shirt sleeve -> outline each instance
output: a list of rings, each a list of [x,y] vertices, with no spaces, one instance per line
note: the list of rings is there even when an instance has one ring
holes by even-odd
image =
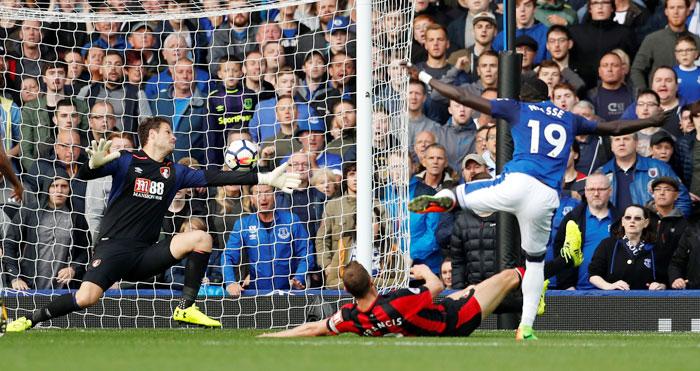
[[[174,164],[177,176],[177,189],[210,186],[233,185],[239,184],[242,185],[253,185],[258,183],[258,177],[256,172],[248,171],[249,172],[235,171],[203,170],[196,170],[180,164]]]
[[[326,326],[330,332],[336,335],[343,333],[351,332],[358,333],[358,330],[351,319],[345,314],[350,312],[346,309],[353,305],[351,304],[346,304],[337,311],[337,312],[327,319]]]
[[[91,169],[88,161],[81,165],[77,175],[77,179],[88,180],[100,178],[116,174],[121,168],[129,166],[131,153],[122,150],[120,153],[120,157],[96,169]]]
[[[512,124],[517,123],[520,109],[520,105],[519,102],[511,99],[505,99],[495,99],[490,101],[491,105],[492,117],[497,118],[503,119]]]

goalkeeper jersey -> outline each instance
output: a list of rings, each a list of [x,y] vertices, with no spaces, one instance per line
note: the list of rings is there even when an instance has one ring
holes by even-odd
[[[131,152],[121,151],[120,157],[97,169],[90,169],[87,164],[83,165],[78,174],[78,178],[86,180],[112,175],[112,185],[106,210],[100,224],[100,233],[98,241],[113,239],[134,240],[154,244],[158,239],[165,214],[178,189],[229,184],[257,184],[257,174],[253,172],[229,172],[194,170],[180,164],[173,163],[166,159],[164,162],[155,161],[142,151]]]

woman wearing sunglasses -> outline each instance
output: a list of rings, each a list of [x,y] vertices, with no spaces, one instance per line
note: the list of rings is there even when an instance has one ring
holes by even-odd
[[[611,237],[603,240],[597,248],[589,266],[590,282],[595,286],[603,290],[662,290],[666,288],[667,277],[661,277],[666,270],[656,266],[657,262],[654,249],[656,237],[653,225],[650,221],[651,212],[639,205],[630,205],[625,210],[620,224],[613,232]]]

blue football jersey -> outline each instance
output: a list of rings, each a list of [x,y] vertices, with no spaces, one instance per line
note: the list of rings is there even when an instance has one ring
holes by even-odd
[[[560,191],[572,143],[576,135],[593,134],[598,124],[559,108],[549,101],[536,103],[521,102],[510,99],[497,99],[491,101],[492,117],[501,118],[509,122],[514,145],[513,159],[505,165],[504,172],[517,172],[527,174],[537,179],[556,190]]]

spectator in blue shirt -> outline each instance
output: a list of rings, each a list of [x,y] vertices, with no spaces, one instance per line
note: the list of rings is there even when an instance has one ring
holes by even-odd
[[[273,187],[255,184],[252,188],[252,205],[258,212],[244,216],[236,222],[227,243],[222,260],[225,289],[233,297],[240,296],[243,291],[304,289],[306,282],[305,278],[310,258],[308,253],[310,246],[309,238],[306,229],[297,216],[289,211],[276,209]],[[241,254],[246,254],[249,266],[249,277],[237,277],[234,268],[243,263]]]
[[[546,48],[547,34],[548,27],[541,23],[535,21],[535,0],[516,0],[516,37],[523,35],[527,35],[536,41],[538,46],[534,61],[535,66],[546,59],[547,52]],[[505,40],[503,31],[500,31],[496,37],[493,44],[493,49],[499,51],[505,49]]]
[[[676,63],[673,67],[678,79],[678,94],[682,102],[691,103],[700,100],[700,69],[694,64],[699,55],[698,50],[698,46],[693,38],[688,35],[682,35],[677,39],[674,52]]]
[[[191,59],[189,49],[185,37],[177,33],[172,33],[163,41],[162,54],[167,66],[161,73],[151,77],[145,84],[145,90],[146,96],[150,99],[154,99],[162,92],[167,91],[173,82],[173,71],[177,62],[182,59]],[[207,96],[209,93],[211,85],[209,74],[205,71],[195,67],[194,72],[194,81],[196,82],[197,88]]]

